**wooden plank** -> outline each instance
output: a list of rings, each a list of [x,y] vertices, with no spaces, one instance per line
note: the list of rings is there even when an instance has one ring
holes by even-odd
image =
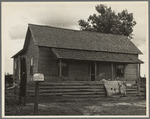
[[[126,89],[126,91],[139,91],[136,89]]]
[[[125,95],[130,97],[131,95],[131,97],[134,96],[138,96],[138,93],[135,93],[131,94],[127,94]]]
[[[127,91],[129,92],[125,92],[128,94],[138,93],[138,91]]]
[[[42,83],[41,84],[40,86],[57,86],[70,85],[84,85],[81,83],[44,83],[46,84]]]
[[[146,95],[146,92],[140,92],[140,95]]]
[[[81,90],[83,92],[105,92],[105,89],[50,89],[52,90],[47,89],[45,90],[40,90],[39,92],[43,93],[41,92],[48,92],[46,93],[51,92],[79,92],[80,94]],[[27,90],[27,92],[34,92],[34,90]]]
[[[44,82],[39,85],[64,85],[64,84],[68,85],[66,84],[71,85],[77,84],[80,85],[88,84],[95,85],[100,85],[98,84],[103,85],[103,83],[99,81],[66,81],[64,82],[45,82],[47,83]]]
[[[56,95],[98,95],[105,94],[105,92],[66,92],[68,93],[64,92],[66,93],[60,92],[62,93],[58,92],[60,93],[39,93],[39,95],[44,95],[42,96],[47,95],[47,96]],[[33,91],[32,93],[27,92],[27,95],[30,96],[34,96],[33,93],[34,95]]]
[[[80,90],[85,89],[104,89],[104,86],[41,86],[39,87],[41,91],[43,88],[44,90],[53,89],[82,89]],[[27,90],[34,90],[34,87],[28,87]]]
[[[72,85],[68,86],[69,85],[65,86],[40,86],[40,89],[52,89],[50,88],[55,89],[70,89],[68,88],[73,89],[77,89],[75,88],[84,89],[84,88],[87,89],[87,88],[90,89],[88,88],[94,89],[92,88],[97,89],[103,89],[105,87],[103,85],[99,86],[77,86],[79,85],[75,86],[70,86]]]
[[[146,88],[140,88],[141,93],[142,92],[145,92],[146,90]]]
[[[137,89],[139,87],[135,86],[126,86],[126,89]]]
[[[87,98],[92,97],[90,98],[97,97],[101,97],[101,95],[63,95],[63,97],[67,97],[78,98],[82,98],[80,97],[84,98]],[[103,96],[104,96],[104,95],[103,94]]]
[[[45,95],[41,94],[43,95],[39,95],[39,100],[40,98],[44,100],[48,98],[56,100],[57,99],[70,98],[78,99],[79,98],[85,98],[83,99],[89,98],[98,97],[98,98],[102,97],[106,97],[106,95],[105,94],[97,95]],[[28,96],[27,99],[29,98],[33,98],[34,100],[34,96],[32,95],[30,96]]]
[[[53,95],[57,94],[55,95],[59,94],[57,95],[64,94],[75,95],[75,94],[79,95],[90,94],[105,94],[105,92],[104,91],[100,92],[51,92],[51,93],[44,91],[46,92],[42,91],[44,92],[39,92],[39,94],[43,95],[41,94]],[[34,94],[34,92],[32,91],[26,93],[30,94]]]
[[[42,84],[39,86],[103,86],[103,84],[89,84],[75,83],[67,83],[69,84],[65,83],[53,83],[49,84]]]

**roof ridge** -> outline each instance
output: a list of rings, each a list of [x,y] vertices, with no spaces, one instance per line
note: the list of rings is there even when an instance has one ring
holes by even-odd
[[[83,30],[78,30],[65,28],[56,27],[47,25],[40,25],[28,23],[29,27],[30,25],[34,26],[43,27],[48,27],[58,29],[66,30],[80,32],[85,32],[99,34],[103,34],[108,35],[117,36],[128,37],[124,35],[115,34],[109,33],[104,33],[92,31],[83,31],[85,30],[81,31]]]
[[[44,27],[48,27],[52,28],[65,30],[74,31],[81,32],[81,30],[70,29],[57,27],[46,25],[42,25],[32,24],[28,23],[28,26],[32,25],[33,26]]]

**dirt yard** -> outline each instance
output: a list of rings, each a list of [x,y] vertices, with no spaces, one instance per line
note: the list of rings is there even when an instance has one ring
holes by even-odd
[[[39,104],[38,115],[49,115],[53,116],[62,115],[68,116],[75,115],[146,115],[146,101],[144,100],[136,100],[132,101],[93,101],[75,102],[57,102],[45,103],[41,103]],[[25,106],[18,106],[14,104],[5,106],[5,113],[6,117],[8,115],[12,116],[15,115],[34,115],[34,104],[32,103],[27,103],[27,105]]]
[[[83,101],[65,102],[55,102],[43,103],[39,103],[38,114],[36,115],[40,115],[59,116],[63,115],[66,116],[83,116],[95,115],[93,116],[100,115],[144,115],[142,116],[146,115],[146,101],[144,100],[140,100],[136,99],[132,100],[127,98],[127,100],[120,100],[112,101],[104,99],[104,101]],[[34,104],[32,103],[27,103],[26,106],[21,106],[17,105],[17,103],[18,97],[14,95],[12,91],[8,91],[10,92],[6,92],[5,103],[5,115],[8,116],[17,116],[26,115],[34,116]]]

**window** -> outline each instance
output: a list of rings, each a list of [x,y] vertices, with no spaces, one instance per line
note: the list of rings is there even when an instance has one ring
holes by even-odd
[[[18,61],[16,60],[14,65],[16,66],[14,66],[15,70],[15,74],[17,77],[18,71]]]
[[[68,64],[66,62],[62,62],[61,65],[61,76],[68,76]],[[60,67],[60,63],[58,63],[58,66]],[[59,73],[60,72],[60,68],[57,68],[59,69]]]
[[[117,77],[121,77],[124,76],[124,65],[116,65],[116,75]]]
[[[68,76],[68,68],[67,63],[62,63],[62,76]]]
[[[17,61],[15,61],[15,71],[17,67]]]
[[[31,58],[30,61],[30,75],[33,75],[33,58]]]

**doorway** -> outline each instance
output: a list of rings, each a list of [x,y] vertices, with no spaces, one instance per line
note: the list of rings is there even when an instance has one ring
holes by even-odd
[[[95,81],[95,63],[91,63],[91,69],[90,67],[91,73],[91,81]]]

